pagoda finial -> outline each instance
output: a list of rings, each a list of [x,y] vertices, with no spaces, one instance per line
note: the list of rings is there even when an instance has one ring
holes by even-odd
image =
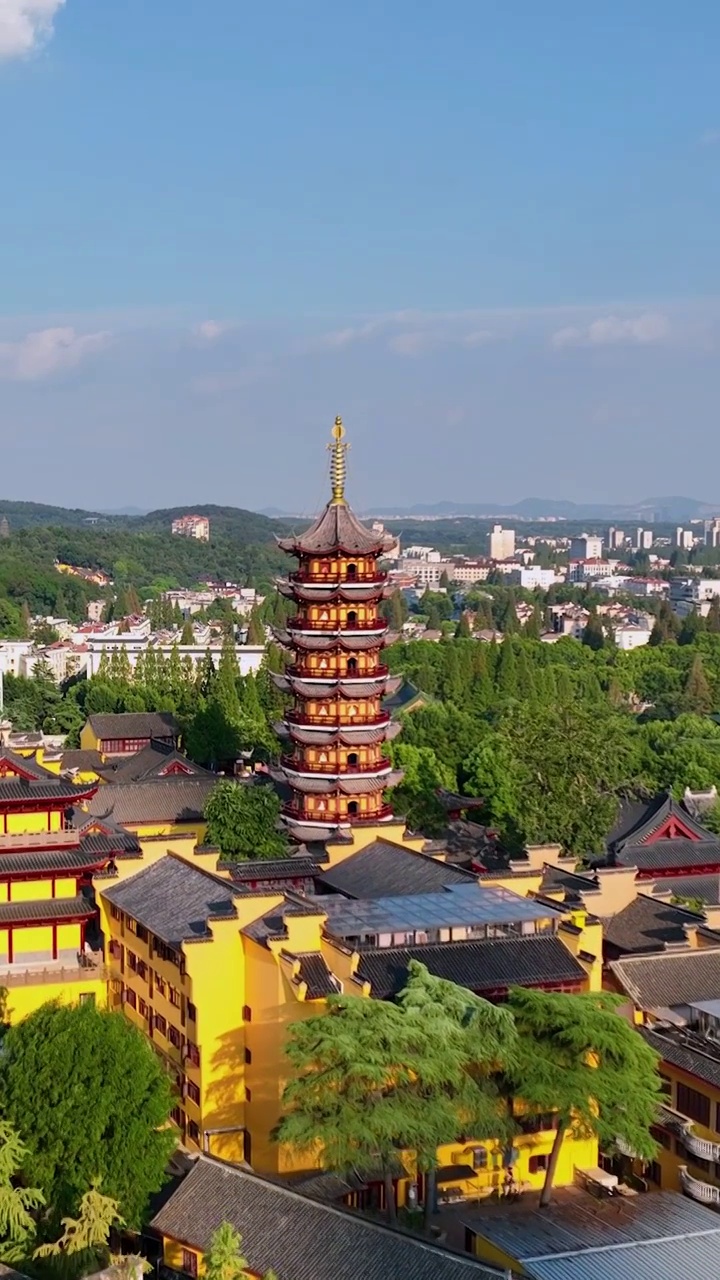
[[[345,505],[345,499],[344,495],[346,472],[346,454],[349,446],[345,441],[346,434],[341,417],[337,416],[331,432],[333,440],[327,447],[332,453],[330,470],[332,489],[332,504],[337,505]]]

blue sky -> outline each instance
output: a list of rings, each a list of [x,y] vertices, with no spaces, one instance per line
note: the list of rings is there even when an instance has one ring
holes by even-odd
[[[0,496],[100,506],[222,502],[313,511],[322,493],[327,429],[341,411],[353,438],[352,491],[358,505],[545,496],[626,500],[680,491],[720,503],[719,367],[720,7],[700,0],[689,9],[669,0],[608,0],[592,7],[573,0],[362,0],[273,0],[260,7],[232,0],[0,0],[0,116],[3,120],[4,197],[0,203],[0,417],[3,445]]]

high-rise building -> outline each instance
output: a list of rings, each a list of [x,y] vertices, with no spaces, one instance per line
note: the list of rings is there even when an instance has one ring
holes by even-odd
[[[489,555],[492,560],[503,560],[512,558],[515,553],[515,529],[503,529],[502,525],[495,524],[489,536]]]
[[[638,527],[636,534],[635,550],[639,551],[651,549],[654,541],[654,537],[653,530]]]
[[[717,548],[720,544],[720,517],[715,517],[704,522],[704,538],[705,546],[709,548]]]
[[[625,534],[624,530],[613,527],[609,527],[607,535],[607,544],[610,551],[620,550],[624,547],[625,539]]]
[[[381,700],[402,682],[390,676],[380,657],[383,646],[389,642],[387,623],[377,609],[386,591],[386,575],[377,562],[394,539],[383,531],[366,528],[357,519],[345,499],[346,450],[345,431],[339,417],[333,428],[331,478],[333,495],[319,518],[303,535],[280,540],[280,548],[298,558],[298,568],[279,589],[297,604],[297,612],[277,638],[294,653],[286,674],[273,677],[280,688],[292,695],[295,703],[284,719],[283,732],[289,744],[281,762],[293,795],[284,807],[284,819],[292,835],[301,841],[326,839],[332,834],[349,833],[353,826],[391,822],[393,814],[383,792],[401,779],[384,752],[384,742],[397,731]]]
[[[571,539],[569,554],[570,560],[598,560],[602,558],[603,542],[601,536],[584,533]]]
[[[173,521],[171,527],[172,534],[209,542],[210,532],[210,522],[206,516],[192,515],[186,515]]]
[[[675,545],[677,549],[689,550],[693,547],[695,539],[692,530],[687,529],[677,526],[675,533]]]

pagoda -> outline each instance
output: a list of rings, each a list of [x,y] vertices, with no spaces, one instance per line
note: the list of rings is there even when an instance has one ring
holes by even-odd
[[[331,498],[316,522],[300,536],[277,540],[282,550],[298,558],[297,569],[277,585],[281,593],[296,602],[297,610],[284,631],[275,631],[276,639],[293,654],[285,673],[275,677],[278,687],[292,696],[292,705],[278,731],[288,744],[280,764],[291,794],[282,811],[289,833],[300,842],[352,836],[353,828],[393,823],[393,813],[385,792],[401,780],[385,751],[385,743],[400,730],[382,704],[384,697],[397,689],[401,679],[391,677],[382,659],[382,648],[394,640],[378,608],[388,591],[387,575],[378,563],[395,542],[391,536],[361,524],[344,498],[347,445],[342,420],[337,417],[331,434]]]

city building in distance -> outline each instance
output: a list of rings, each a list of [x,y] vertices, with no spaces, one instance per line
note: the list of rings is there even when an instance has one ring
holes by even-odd
[[[502,560],[511,559],[515,553],[515,529],[503,529],[502,525],[496,524],[489,535],[489,555],[492,560]]]
[[[188,537],[203,541],[209,541],[210,535],[210,523],[208,517],[197,515],[186,515],[172,521],[171,530],[173,535]]]

